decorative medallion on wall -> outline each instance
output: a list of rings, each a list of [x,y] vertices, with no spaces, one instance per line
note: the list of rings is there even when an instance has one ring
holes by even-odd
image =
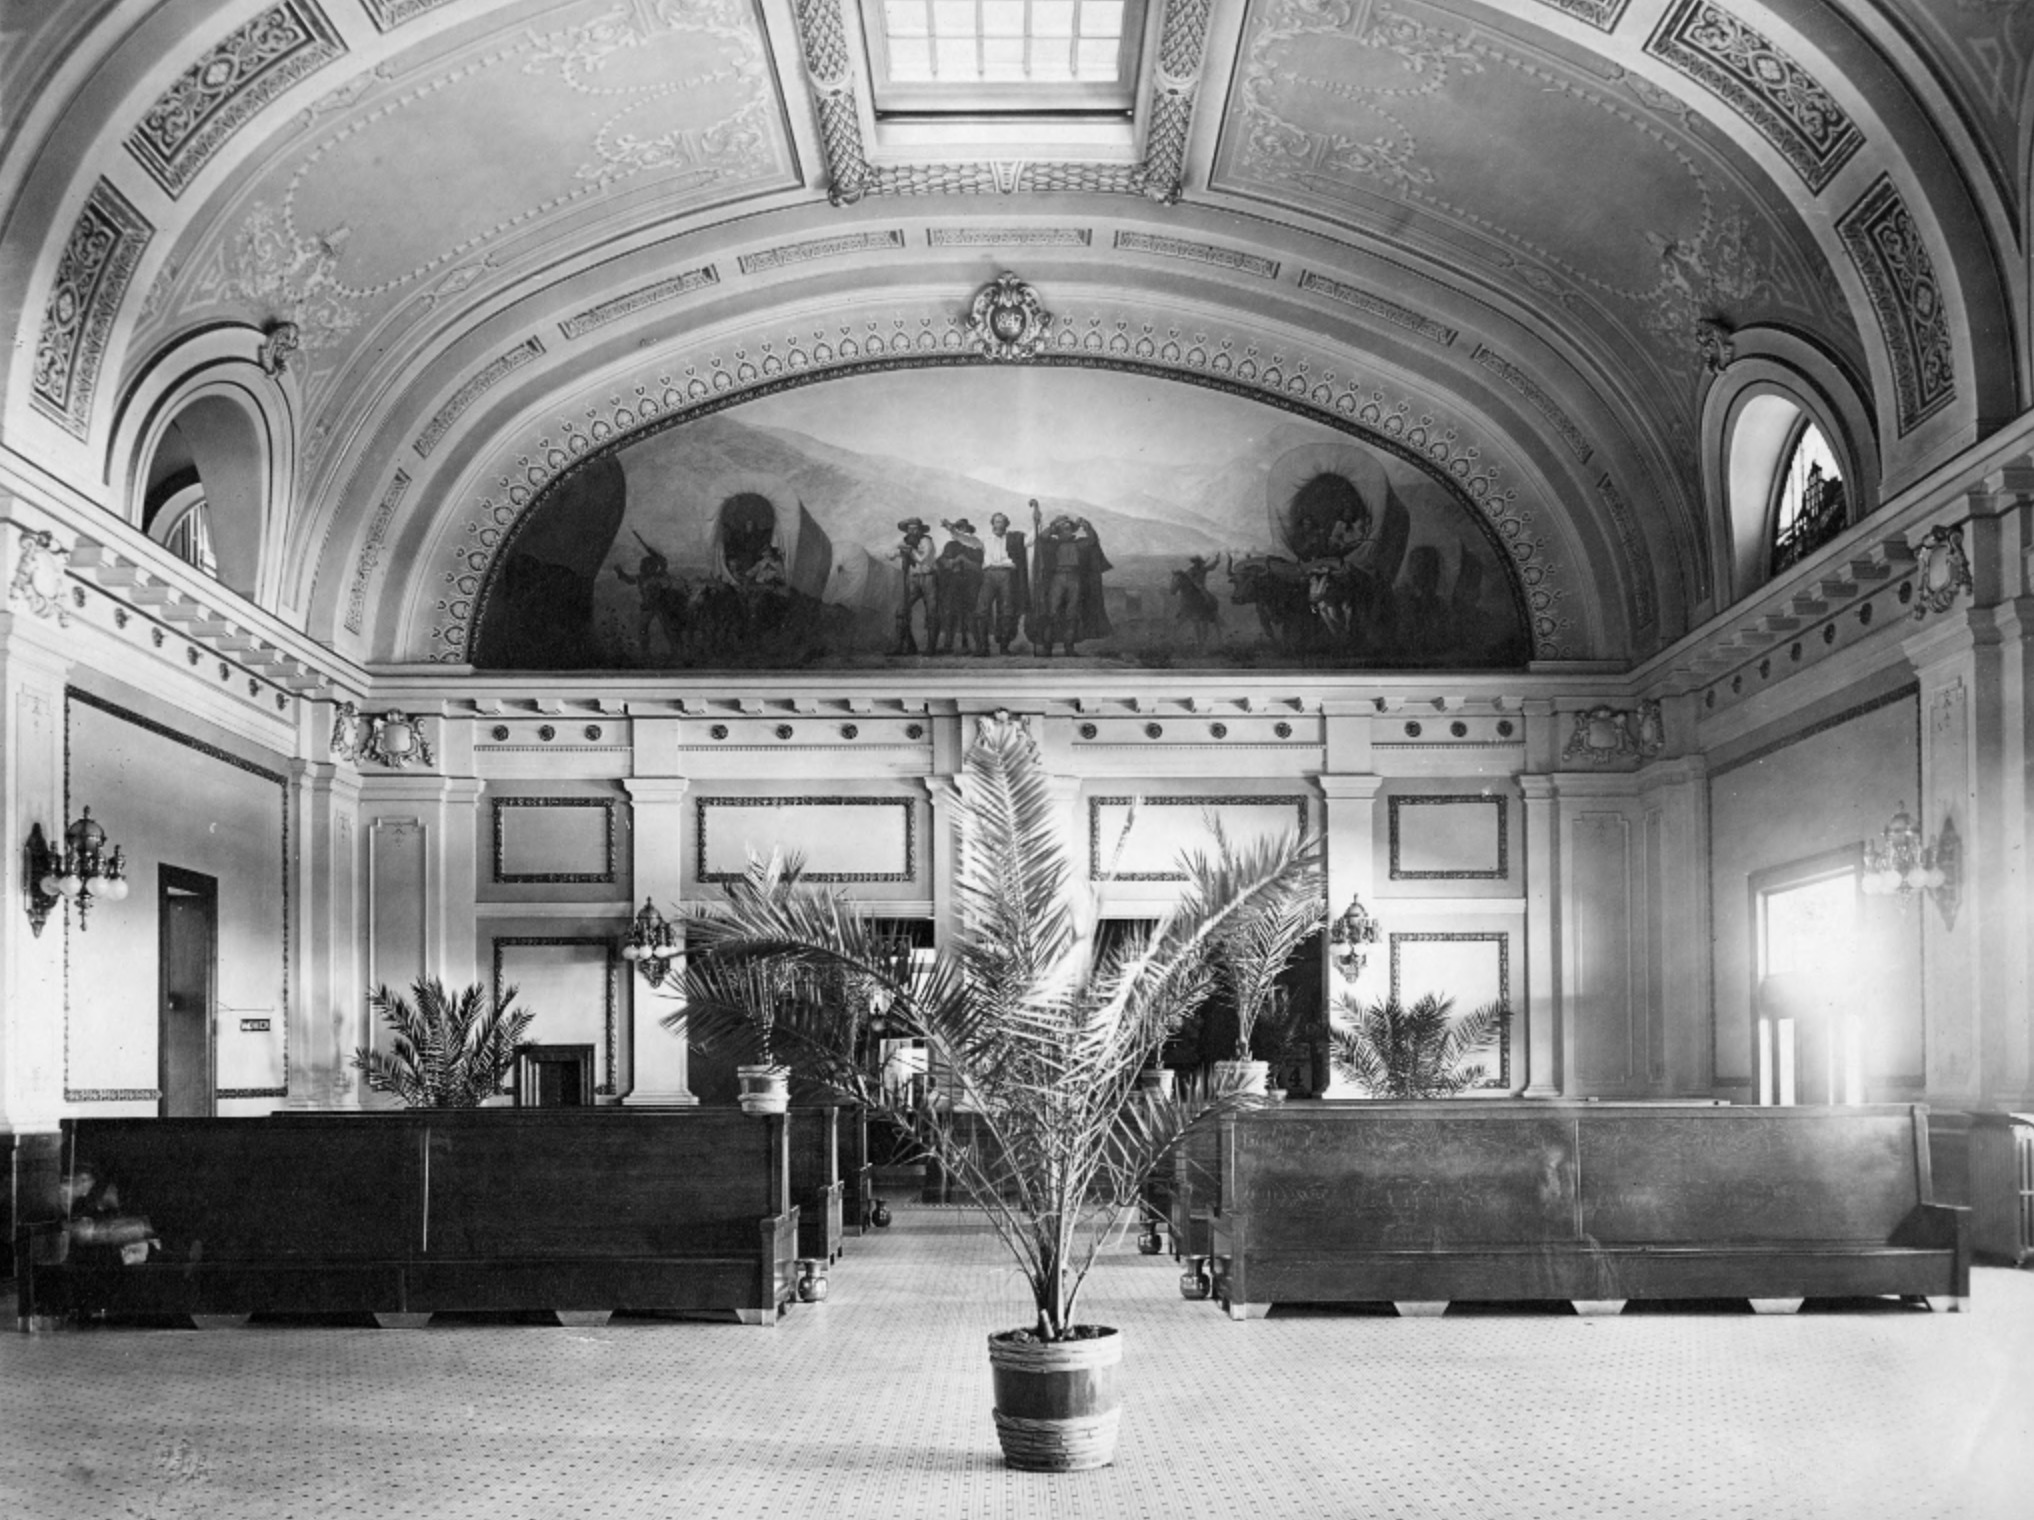
[[[1820,193],[1863,144],[1863,134],[1834,99],[1799,63],[1761,34],[1711,0],[1679,0],[1646,44],[1646,51],[1713,91],[1765,137],[1814,192]]]
[[[351,701],[338,704],[328,746],[334,757],[358,764],[365,760],[398,769],[414,763],[429,766],[435,763],[432,747],[424,736],[418,716],[392,709],[379,715],[363,715]]]
[[[1045,350],[1052,316],[1044,309],[1035,290],[1016,275],[1005,273],[985,286],[974,296],[966,331],[971,349],[993,360],[1027,360]]]
[[[1562,755],[1563,760],[1585,757],[1594,763],[1603,764],[1622,758],[1633,758],[1655,754],[1664,746],[1664,733],[1657,702],[1643,704],[1639,713],[1602,704],[1574,714],[1574,725]],[[1648,707],[1655,710],[1649,714],[1644,709]]]
[[[120,302],[154,229],[106,179],[100,179],[90,193],[59,259],[38,337],[31,386],[31,400],[41,412],[81,440],[87,435],[93,393]]]
[[[1916,602],[1911,615],[1918,622],[1930,612],[1942,613],[1950,610],[1959,592],[1971,592],[1973,588],[1972,572],[1963,544],[1963,532],[1960,525],[1938,525],[1931,528],[1918,547],[1915,574],[1917,590]]]
[[[1866,287],[1895,371],[1898,432],[1903,436],[1949,404],[1955,395],[1954,352],[1942,294],[1919,228],[1889,176],[1883,174],[1839,221],[1837,230]]]
[[[225,37],[188,68],[154,104],[125,142],[130,153],[170,196],[175,199],[224,143],[260,110],[300,80],[347,52],[337,33],[312,0],[280,0]]]
[[[23,529],[20,535],[15,571],[9,586],[9,600],[22,602],[36,616],[68,626],[70,616],[63,606],[64,564],[71,551],[59,545],[50,531]]]

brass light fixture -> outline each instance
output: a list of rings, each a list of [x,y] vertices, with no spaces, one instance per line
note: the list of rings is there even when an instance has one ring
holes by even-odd
[[[1934,897],[1947,925],[1953,925],[1960,889],[1960,843],[1952,825],[1946,821],[1941,835],[1931,844],[1902,803],[1878,838],[1864,842],[1861,890],[1871,896],[1897,896],[1905,903],[1918,893]]]
[[[623,959],[636,965],[650,988],[660,987],[669,973],[670,963],[679,953],[676,938],[669,923],[656,908],[652,900],[648,897],[635,916],[620,953]]]
[[[1330,935],[1333,963],[1338,973],[1346,980],[1353,982],[1359,977],[1366,963],[1368,951],[1378,943],[1379,923],[1361,902],[1359,896],[1353,894],[1350,903],[1332,925]]]
[[[117,845],[108,850],[106,832],[85,807],[65,831],[65,850],[51,851],[39,825],[32,827],[27,844],[29,856],[29,914],[32,930],[38,936],[51,910],[60,902],[73,901],[77,904],[80,931],[84,930],[92,900],[121,901],[128,896],[130,887],[125,875],[124,851]]]

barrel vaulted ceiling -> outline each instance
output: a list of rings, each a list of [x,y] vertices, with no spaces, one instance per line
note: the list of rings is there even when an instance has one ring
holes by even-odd
[[[1507,535],[1533,589],[1542,658],[1635,659],[1727,601],[1703,489],[1704,402],[1733,353],[1803,354],[1862,396],[1881,492],[1891,493],[2027,407],[2025,201],[2034,7],[1989,0],[1152,0],[1134,141],[1108,142],[956,129],[908,140],[873,112],[855,0],[21,0],[0,6],[0,315],[16,333],[3,410],[9,451],[120,515],[138,511],[118,449],[143,398],[212,335],[295,323],[301,346],[279,378],[290,430],[274,610],[348,654],[385,661],[462,659],[473,591],[505,529],[543,488],[605,442],[740,393],[908,353],[954,354],[974,290],[1006,270],[1030,282],[1053,317],[1048,358],[1112,360],[1259,394],[1413,448],[1471,492]]]

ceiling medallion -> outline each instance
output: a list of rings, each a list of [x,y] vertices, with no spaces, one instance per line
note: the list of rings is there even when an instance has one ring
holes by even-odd
[[[1013,274],[1006,273],[980,289],[973,301],[966,334],[970,347],[990,360],[1017,361],[1032,359],[1045,350],[1051,314],[1044,310],[1035,290]]]

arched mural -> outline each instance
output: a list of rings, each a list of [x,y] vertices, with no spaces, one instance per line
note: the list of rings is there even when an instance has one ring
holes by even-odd
[[[972,365],[874,371],[786,390],[630,440],[565,476],[525,512],[492,564],[483,593],[473,660],[482,669],[560,670],[878,667],[960,661],[1163,668],[1502,668],[1523,666],[1531,651],[1522,597],[1507,556],[1469,501],[1419,464],[1323,424],[1225,392],[1127,370]]]

